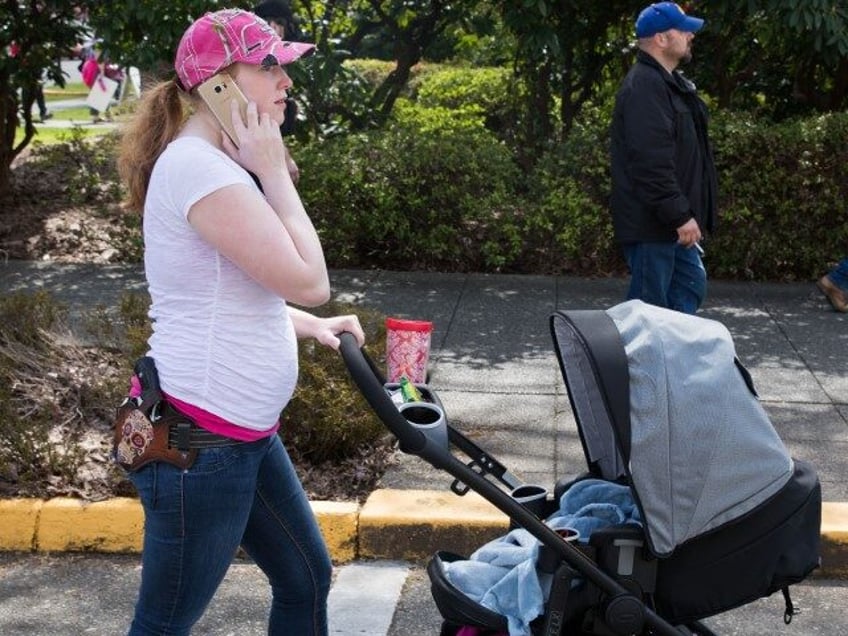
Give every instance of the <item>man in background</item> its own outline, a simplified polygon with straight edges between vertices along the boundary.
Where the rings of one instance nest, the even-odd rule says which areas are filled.
[[[611,209],[616,241],[621,245],[631,273],[628,299],[639,299],[652,304],[692,314],[700,307],[706,294],[706,278],[700,243],[706,233],[713,231],[716,218],[717,178],[707,128],[708,116],[705,103],[697,96],[695,86],[676,69],[691,60],[693,35],[703,27],[703,20],[686,15],[673,1],[650,4],[639,15],[635,23],[638,42],[637,58],[617,92],[611,128],[611,164],[612,186]]]

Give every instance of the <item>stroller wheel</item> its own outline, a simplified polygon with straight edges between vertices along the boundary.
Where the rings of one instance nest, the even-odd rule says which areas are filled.
[[[440,636],[456,636],[459,627],[450,623],[444,620],[440,632]]]
[[[604,621],[607,626],[614,634],[624,636],[641,633],[644,627],[644,605],[637,597],[630,594],[622,594],[609,600],[604,606]]]

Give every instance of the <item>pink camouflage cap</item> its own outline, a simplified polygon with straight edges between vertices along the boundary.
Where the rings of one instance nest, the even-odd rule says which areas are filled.
[[[182,88],[188,91],[230,65],[237,62],[254,65],[283,65],[293,62],[314,49],[314,44],[283,41],[268,23],[254,14],[243,10],[227,9],[206,14],[194,22],[183,35],[177,49],[174,65]]]

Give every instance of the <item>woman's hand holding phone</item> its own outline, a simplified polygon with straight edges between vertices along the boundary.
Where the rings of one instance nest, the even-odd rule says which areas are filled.
[[[285,151],[280,133],[278,124],[272,120],[268,114],[259,115],[256,103],[249,102],[232,76],[226,72],[220,72],[199,85],[197,89],[199,94],[221,126],[223,148],[232,159],[260,178],[277,175],[286,169]]]
[[[230,105],[234,132],[238,146],[224,134],[223,139],[224,150],[231,158],[247,170],[256,174],[259,179],[278,177],[282,171],[287,174],[285,158],[285,150],[278,124],[266,113],[260,114],[255,102],[248,102],[245,119],[242,120],[238,105],[234,99]]]

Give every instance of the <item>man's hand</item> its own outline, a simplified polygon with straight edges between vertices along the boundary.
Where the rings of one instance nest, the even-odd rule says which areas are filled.
[[[678,243],[679,243],[687,247],[691,247],[702,239],[702,233],[696,220],[692,218],[684,224],[677,228],[678,238]]]

